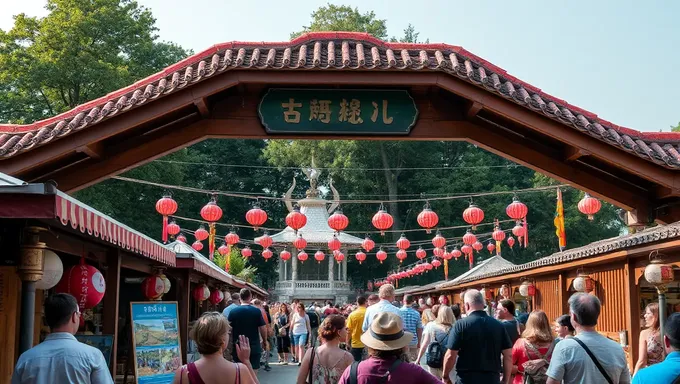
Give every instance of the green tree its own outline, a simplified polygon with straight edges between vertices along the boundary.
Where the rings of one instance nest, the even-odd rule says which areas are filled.
[[[247,261],[241,254],[239,248],[233,247],[230,253],[224,256],[217,252],[214,255],[214,261],[216,265],[223,269],[225,268],[226,262],[226,258],[229,257],[230,266],[229,273],[248,282],[253,282],[258,269],[247,265]]]
[[[671,126],[671,131],[676,132],[680,132],[680,123],[679,121],[678,125],[674,126]]]
[[[158,71],[187,56],[189,52],[172,43],[158,41],[157,30],[151,11],[130,0],[48,0],[46,7],[50,14],[42,18],[30,17],[24,14],[16,15],[13,28],[8,31],[0,30],[0,122],[25,123],[52,116],[123,87]]]
[[[311,14],[312,20],[309,26],[304,26],[301,31],[291,33],[291,40],[305,33],[311,32],[330,31],[365,32],[369,33],[379,39],[387,39],[388,36],[387,31],[386,20],[382,19],[377,19],[373,11],[361,14],[358,8],[353,8],[344,5],[340,6],[334,5],[330,3],[319,8]]]

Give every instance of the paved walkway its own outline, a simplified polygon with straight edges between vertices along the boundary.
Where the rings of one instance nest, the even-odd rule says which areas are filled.
[[[276,362],[269,363],[272,369],[268,372],[261,368],[258,372],[258,378],[261,384],[280,384],[295,383],[297,378],[299,368],[297,364],[293,365],[280,365],[277,357]]]

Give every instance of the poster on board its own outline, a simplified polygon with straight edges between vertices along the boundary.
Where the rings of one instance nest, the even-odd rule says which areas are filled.
[[[108,367],[111,368],[112,350],[114,335],[94,335],[76,334],[75,337],[79,342],[89,345],[96,348],[100,350],[104,356],[106,362]]]
[[[178,320],[178,307],[177,302],[131,302],[132,335],[134,356],[135,375],[137,384],[160,384],[171,383],[175,372],[181,365],[181,351]]]

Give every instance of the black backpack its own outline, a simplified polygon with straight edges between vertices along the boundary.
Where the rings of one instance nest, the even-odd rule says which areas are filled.
[[[312,310],[310,310],[306,312],[306,313],[310,320],[310,328],[317,328],[319,325],[319,317],[316,311]]]
[[[446,350],[444,346],[448,337],[448,332],[444,338],[444,339],[440,341],[435,338],[427,347],[426,359],[426,363],[429,367],[437,369],[441,369],[443,365],[444,355],[445,357]]]

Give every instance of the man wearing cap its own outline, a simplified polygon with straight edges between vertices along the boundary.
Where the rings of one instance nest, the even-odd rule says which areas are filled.
[[[512,380],[512,344],[505,328],[499,321],[491,317],[484,311],[485,303],[484,297],[478,290],[470,289],[465,292],[464,299],[465,310],[468,316],[456,322],[450,331],[446,347],[448,350],[445,355],[443,367],[443,383],[451,383],[449,375],[454,366],[458,375],[457,384],[483,383],[496,384],[500,383],[501,361],[498,356],[503,356],[504,383],[510,384]]]
[[[367,308],[362,327],[363,332],[368,330],[374,318],[378,313],[385,312],[391,312],[401,317],[400,309],[392,304],[391,302],[395,300],[395,289],[393,285],[389,284],[383,284],[379,290],[379,295],[380,301],[374,305]]]
[[[351,366],[346,368],[339,381],[340,384],[348,384],[352,383],[363,384],[393,383],[406,384],[441,384],[440,379],[435,377],[418,365],[401,360],[406,348],[413,339],[414,334],[403,331],[403,322],[398,314],[391,312],[380,312],[375,317],[369,328],[361,337],[361,341],[368,349],[369,358],[361,362],[354,362]]]

